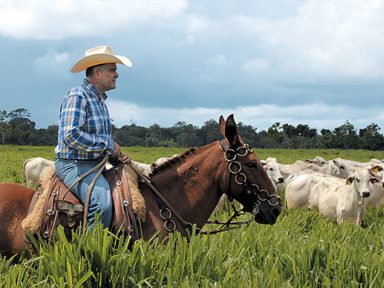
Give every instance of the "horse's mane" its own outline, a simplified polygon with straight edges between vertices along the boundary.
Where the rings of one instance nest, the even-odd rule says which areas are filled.
[[[171,167],[172,167],[182,162],[189,157],[193,155],[194,155],[197,150],[196,148],[192,148],[190,149],[184,153],[178,156],[170,158],[169,160],[165,162],[153,169],[152,174],[151,172],[150,177],[152,177],[166,170]]]

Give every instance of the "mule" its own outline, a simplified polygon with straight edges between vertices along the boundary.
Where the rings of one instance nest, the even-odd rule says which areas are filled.
[[[274,224],[281,211],[281,205],[279,197],[270,179],[261,164],[259,159],[248,145],[244,144],[238,132],[236,124],[232,114],[226,120],[221,116],[219,121],[221,134],[225,136],[223,140],[214,142],[197,149],[192,149],[181,155],[173,158],[154,170],[150,179],[150,185],[146,182],[140,183],[140,190],[145,200],[146,206],[146,221],[140,225],[139,237],[145,240],[150,240],[155,234],[165,239],[168,234],[176,230],[187,237],[191,231],[192,224],[195,224],[197,229],[202,228],[209,218],[223,193],[241,203],[244,211],[252,213],[256,222],[263,224]],[[26,217],[29,205],[34,191],[17,184],[2,183],[0,187],[0,253],[7,256],[22,252],[24,248],[24,232],[21,227],[21,221]],[[155,187],[161,194],[161,198],[152,191],[151,186]]]

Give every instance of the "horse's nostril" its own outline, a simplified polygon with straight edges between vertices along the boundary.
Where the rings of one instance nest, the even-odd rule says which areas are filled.
[[[271,214],[275,217],[278,217],[279,216],[281,212],[281,207],[279,206],[277,206],[273,208],[271,212],[273,213]]]

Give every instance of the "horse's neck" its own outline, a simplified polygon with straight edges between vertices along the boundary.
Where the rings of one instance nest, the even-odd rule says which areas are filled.
[[[184,161],[173,167],[171,167],[153,179],[154,183],[157,188],[175,209],[189,222],[203,225],[210,215],[216,206],[221,195],[218,180],[218,170],[224,159],[218,144],[214,145],[208,145],[208,147],[196,151],[194,155],[189,157]]]

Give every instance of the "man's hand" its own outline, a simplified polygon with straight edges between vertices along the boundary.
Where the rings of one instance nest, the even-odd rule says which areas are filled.
[[[122,162],[124,164],[129,164],[131,163],[131,159],[129,155],[126,153],[122,153],[118,156],[120,157],[118,158],[120,162]]]
[[[112,160],[116,162],[120,162],[124,164],[128,164],[132,161],[127,153],[122,153],[121,148],[119,144],[115,143],[114,149],[112,154],[111,156]]]

